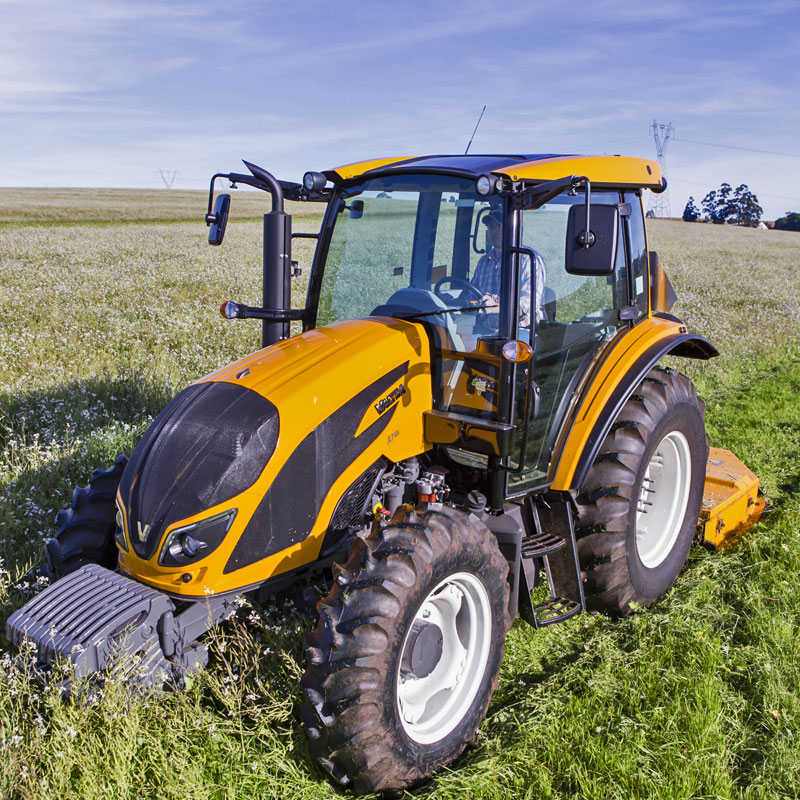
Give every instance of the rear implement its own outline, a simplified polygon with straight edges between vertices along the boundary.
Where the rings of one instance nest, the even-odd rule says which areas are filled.
[[[703,499],[698,526],[698,539],[711,548],[723,547],[760,519],[767,502],[760,491],[758,477],[729,451],[718,448],[710,448],[707,467]]]

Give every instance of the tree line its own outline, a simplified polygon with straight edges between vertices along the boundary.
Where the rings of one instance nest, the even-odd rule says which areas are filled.
[[[763,208],[759,205],[757,196],[745,184],[741,184],[735,189],[728,183],[722,183],[719,189],[709,191],[701,202],[702,212],[697,206],[694,198],[690,196],[683,213],[683,221],[694,222],[703,219],[715,224],[722,224],[729,223],[753,227],[757,226],[763,214]]]

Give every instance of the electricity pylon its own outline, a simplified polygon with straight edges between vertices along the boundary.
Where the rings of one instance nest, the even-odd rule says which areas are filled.
[[[663,177],[667,178],[667,173],[665,153],[667,144],[670,138],[674,138],[675,129],[671,123],[665,124],[658,123],[654,118],[651,126],[656,148],[657,158]],[[657,194],[651,191],[648,207],[648,211],[652,212],[652,216],[659,218],[671,217],[671,208],[668,187],[664,192]]]
[[[171,189],[176,177],[179,173],[178,169],[171,170],[167,170],[159,169],[158,172],[167,189]]]

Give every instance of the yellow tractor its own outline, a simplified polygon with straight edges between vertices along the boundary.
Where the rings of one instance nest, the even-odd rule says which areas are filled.
[[[211,245],[223,240],[231,195],[213,196],[216,178],[270,192],[272,208],[264,217],[264,289],[261,307],[224,302],[223,317],[262,319],[264,348],[195,382],[168,404],[127,459],[96,473],[58,518],[59,531],[46,547],[52,584],[8,619],[8,638],[35,642],[42,665],[67,657],[80,678],[114,665],[147,686],[180,685],[184,674],[207,663],[201,635],[234,611],[240,594],[262,599],[289,588],[302,594],[322,579],[328,587],[307,640],[302,715],[314,754],[335,779],[360,791],[395,790],[416,784],[459,755],[474,738],[497,682],[508,629],[517,615],[536,628],[560,623],[587,608],[622,614],[655,601],[673,585],[696,537],[713,543],[760,512],[753,474],[730,478],[736,464],[715,453],[717,495],[701,515],[708,455],[703,405],[687,377],[659,364],[667,356],[709,360],[717,350],[669,313],[675,295],[656,255],[648,250],[641,193],[666,188],[657,163],[638,158],[537,155],[466,155],[381,159],[305,174],[302,184],[285,182],[247,161],[248,172],[214,175],[206,217]],[[293,237],[316,240],[305,308],[290,309]],[[319,233],[293,233],[283,199],[325,204]],[[290,321],[302,322],[302,333],[290,337]]]

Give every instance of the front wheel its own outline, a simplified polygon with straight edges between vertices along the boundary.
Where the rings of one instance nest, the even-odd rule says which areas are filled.
[[[74,489],[71,506],[60,510],[56,516],[57,533],[46,542],[47,569],[52,582],[90,563],[95,563],[110,569],[116,567],[118,554],[114,538],[116,527],[116,493],[127,462],[127,457],[121,454],[110,469],[94,469],[87,487]]]
[[[361,791],[398,790],[422,781],[439,767],[455,759],[474,738],[496,684],[511,621],[508,609],[508,566],[490,532],[476,517],[438,503],[412,510],[401,509],[386,528],[376,527],[366,540],[356,539],[349,560],[335,571],[336,580],[330,594],[317,605],[320,617],[316,629],[306,638],[308,666],[302,681],[308,700],[302,711],[314,754],[336,779]]]
[[[702,500],[708,450],[704,422],[704,407],[687,377],[669,369],[657,368],[651,371],[626,403],[604,441],[577,499],[576,535],[587,603],[592,608],[627,615],[633,602],[648,606],[670,589],[684,565],[693,540]]]

